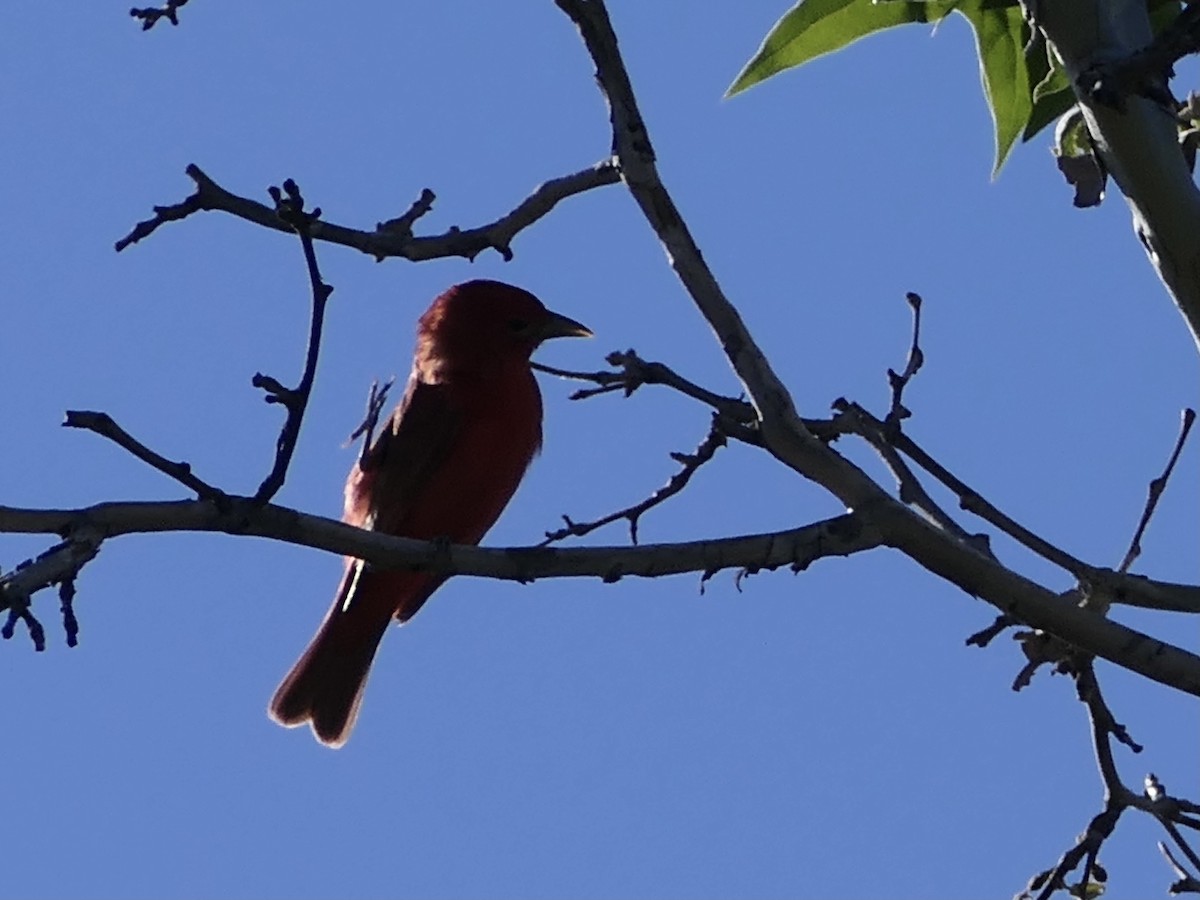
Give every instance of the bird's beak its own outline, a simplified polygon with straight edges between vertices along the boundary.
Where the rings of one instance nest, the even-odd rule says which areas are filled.
[[[554,338],[567,337],[593,337],[593,332],[581,323],[558,313],[548,312],[547,316],[538,329],[538,342]]]

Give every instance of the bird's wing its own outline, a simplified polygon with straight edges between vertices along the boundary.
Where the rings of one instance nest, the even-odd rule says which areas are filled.
[[[453,394],[448,384],[433,384],[420,380],[414,372],[408,383],[404,396],[359,465],[355,466],[346,490],[346,520],[381,532],[405,535],[405,523],[422,488],[430,483],[437,469],[448,457],[461,427],[462,417],[453,400]]]

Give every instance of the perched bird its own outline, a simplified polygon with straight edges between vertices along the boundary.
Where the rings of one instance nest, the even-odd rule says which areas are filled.
[[[405,537],[476,545],[505,508],[542,443],[542,400],[530,364],[531,353],[547,338],[592,335],[584,325],[549,310],[529,292],[500,282],[481,280],[455,285],[437,298],[419,320],[413,366],[405,394],[368,450],[351,470],[345,489],[343,521],[367,529]],[[307,649],[277,689],[268,712],[277,723],[290,727],[309,722],[318,741],[335,748],[345,743],[354,725],[369,669],[390,619],[409,620],[445,579],[426,572],[375,569],[350,557],[333,605]]]

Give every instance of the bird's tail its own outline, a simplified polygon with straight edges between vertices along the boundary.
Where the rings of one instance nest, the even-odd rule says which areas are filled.
[[[350,560],[334,603],[308,647],[277,689],[269,705],[269,716],[281,725],[293,727],[309,722],[318,740],[330,747],[339,747],[346,742],[355,723],[369,671],[380,642],[401,598],[411,590],[412,573],[369,570],[359,560]]]

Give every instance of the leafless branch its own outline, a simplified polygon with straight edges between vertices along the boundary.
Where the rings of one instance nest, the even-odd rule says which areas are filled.
[[[1075,843],[1060,859],[1055,867],[1034,877],[1021,897],[1029,898],[1037,890],[1038,900],[1045,900],[1058,890],[1069,890],[1074,896],[1086,896],[1086,888],[1094,876],[1100,882],[1106,881],[1106,874],[1096,861],[1103,844],[1113,833],[1118,821],[1125,810],[1132,808],[1151,814],[1161,823],[1171,839],[1193,866],[1200,867],[1200,858],[1182,837],[1176,825],[1200,828],[1200,822],[1187,814],[1198,805],[1169,796],[1160,781],[1152,774],[1146,776],[1144,793],[1139,794],[1124,785],[1120,778],[1112,748],[1113,738],[1139,754],[1143,748],[1132,740],[1124,726],[1117,722],[1101,691],[1091,656],[1070,650],[1064,657],[1065,669],[1074,677],[1078,697],[1087,709],[1097,765],[1104,788],[1104,810],[1094,817]],[[1077,885],[1067,885],[1064,878],[1081,863],[1085,863],[1082,878]],[[1180,876],[1187,874],[1165,848],[1160,845]]]
[[[714,413],[708,434],[692,454],[670,453],[671,458],[682,465],[681,469],[671,477],[667,484],[639,503],[589,522],[576,522],[564,514],[565,527],[547,533],[539,546],[545,546],[566,538],[583,536],[604,526],[623,519],[628,521],[631,543],[636,545],[638,541],[638,525],[642,515],[681,492],[687,485],[697,470],[712,459],[718,449],[726,445],[726,435],[721,427],[719,414]]]
[[[890,428],[899,429],[901,421],[911,416],[911,412],[902,404],[903,390],[924,364],[924,355],[919,344],[922,303],[922,298],[914,292],[907,292],[906,297],[913,316],[912,338],[904,370],[899,374],[889,367],[887,372],[892,398],[890,409],[884,421]]]
[[[558,369],[540,364],[533,364],[538,370],[561,377],[591,382],[601,386],[596,389],[580,390],[570,397],[574,400],[583,399],[603,393],[621,391],[627,398],[644,385],[664,385],[711,407],[733,421],[749,424],[756,422],[756,415],[752,405],[742,400],[716,394],[683,377],[662,363],[642,360],[635,350],[615,351],[606,356],[606,362],[619,371],[580,372]]]
[[[386,402],[387,395],[394,382],[393,377],[381,386],[377,380],[373,381],[369,393],[366,413],[363,420],[348,437],[346,444],[348,445],[361,437],[363,438],[359,458],[359,466],[363,466],[374,439],[374,432]]]
[[[61,612],[68,646],[75,646],[77,642],[78,624],[73,611],[74,580],[80,569],[98,554],[101,538],[92,528],[82,525],[73,529],[70,538],[50,548],[35,559],[27,560],[0,580],[0,612],[6,608],[9,612],[6,623],[0,633],[6,639],[11,638],[17,621],[24,621],[37,651],[45,650],[44,630],[29,609],[30,598],[38,590],[56,584],[60,585]]]
[[[1117,723],[1103,698],[1090,657],[1076,653],[1070,661],[1079,699],[1084,703],[1088,711],[1094,750],[1105,790],[1105,809],[1094,817],[1072,847],[1064,853],[1054,868],[1033,878],[1025,892],[1041,889],[1037,900],[1047,900],[1056,891],[1067,887],[1064,877],[1084,861],[1085,867],[1079,884],[1072,892],[1085,891],[1098,865],[1096,859],[1104,843],[1112,834],[1123,812],[1131,806],[1134,795],[1121,782],[1112,753],[1110,736],[1117,738],[1139,753],[1142,748],[1130,740],[1124,728]]]
[[[1008,628],[1019,624],[1016,620],[1005,614],[999,614],[991,625],[969,636],[964,643],[968,646],[977,646],[984,649],[1001,633]]]
[[[149,30],[161,19],[167,19],[174,26],[178,26],[177,10],[188,2],[188,0],[167,0],[162,7],[133,8],[129,11],[131,16],[140,20],[143,31]]]
[[[1090,575],[1095,569],[1034,533],[1006,515],[950,472],[906,435],[875,417],[859,404],[840,399],[834,402],[834,408],[844,417],[834,421],[846,432],[857,434],[875,445],[884,444],[893,446],[958,496],[961,508],[985,520],[1032,551],[1081,579]]]
[[[849,508],[869,518],[889,546],[899,550],[931,572],[1032,627],[1065,637],[1074,645],[1131,670],[1192,693],[1200,694],[1200,659],[1181,650],[1169,677],[1164,670],[1160,641],[1113,643],[1121,626],[1072,603],[965,546],[894,499],[859,468],[814,436],[800,419],[791,396],[714,277],[657,171],[654,153],[603,0],[555,0],[576,25],[595,67],[598,84],[609,105],[614,147],[623,180],[663,246],[670,263],[698,309],[712,329],[757,412],[764,446],[778,461],[830,491]]]
[[[380,261],[393,256],[418,261],[446,257],[461,257],[472,259],[484,250],[495,249],[506,259],[512,259],[511,240],[522,230],[546,215],[562,200],[574,195],[619,181],[618,168],[612,159],[606,159],[587,169],[545,182],[511,212],[484,226],[463,230],[453,228],[438,236],[416,236],[396,223],[415,221],[433,203],[433,194],[427,189],[409,211],[397,219],[378,224],[375,231],[367,232],[320,221],[312,224],[311,238],[356,249]],[[279,219],[274,209],[252,200],[235,195],[218,184],[193,163],[184,171],[197,185],[196,192],[178,204],[154,207],[154,216],[137,224],[132,231],[114,245],[118,252],[147,237],[165,223],[180,220],[199,211],[222,211],[270,229],[287,232],[292,228]]]
[[[70,541],[95,543],[128,534],[191,531],[256,536],[362,559],[380,568],[407,568],[528,582],[541,578],[596,577],[612,582],[626,576],[655,577],[692,572],[710,573],[751,565],[770,567],[789,565],[805,566],[820,558],[858,553],[881,545],[878,533],[857,514],[845,514],[786,531],[690,542],[613,547],[577,548],[526,547],[488,548],[395,537],[245,497],[229,496],[222,505],[211,500],[107,503],[80,509],[42,510],[0,506],[0,533],[34,533],[67,535]],[[62,565],[51,570],[22,574],[21,596],[62,580],[66,571]],[[0,611],[8,607],[8,591],[0,599]]]
[[[862,407],[839,400],[833,404],[840,414],[833,424],[839,430],[850,431],[864,438],[876,451],[892,473],[897,483],[899,500],[915,509],[937,527],[975,551],[995,559],[987,534],[970,534],[934,501],[915,474],[892,445],[892,436],[899,433],[899,420],[911,414],[900,404],[900,393],[911,374],[907,374],[902,378],[889,369],[889,374],[894,390],[892,409],[888,420],[881,422],[866,414]]]
[[[103,412],[72,410],[67,412],[62,426],[89,430],[111,440],[144,462],[192,490],[202,499],[220,499],[224,493],[192,474],[190,463],[171,461],[154,452],[131,436],[113,420],[109,414]]]
[[[263,502],[269,501],[283,485],[297,442],[313,384],[318,361],[326,307],[333,288],[322,280],[310,231],[319,220],[321,209],[304,212],[304,200],[298,187],[292,179],[286,179],[281,190],[272,186],[269,190],[276,206],[277,215],[299,235],[310,280],[312,299],[310,325],[304,370],[296,388],[286,388],[274,378],[257,372],[252,379],[253,385],[266,391],[265,402],[281,404],[286,410],[286,417],[276,443],[276,453],[272,468],[255,494],[256,499]]]
[[[1034,876],[1022,893],[1018,895],[1018,900],[1030,900],[1037,890],[1037,900],[1048,900],[1056,891],[1068,889],[1065,880],[1066,875],[1075,869],[1085,857],[1094,859],[1103,843],[1112,833],[1122,813],[1126,807],[1110,801],[1103,810],[1092,819],[1073,847],[1066,851],[1055,866]]]
[[[1187,408],[1181,413],[1181,427],[1172,452],[1162,474],[1150,482],[1147,501],[1129,548],[1117,571],[1121,573],[1127,572],[1130,566],[1141,554],[1141,540],[1176,464],[1195,420],[1195,410]]]
[[[1157,846],[1177,875],[1177,880],[1168,888],[1171,895],[1182,893],[1200,893],[1200,878],[1188,872],[1175,858],[1168,847],[1160,841]]]

